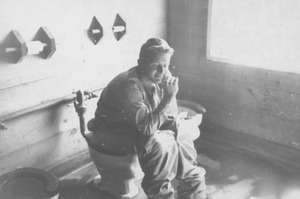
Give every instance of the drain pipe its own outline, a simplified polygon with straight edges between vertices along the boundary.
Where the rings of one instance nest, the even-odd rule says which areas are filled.
[[[84,103],[85,98],[84,95],[81,90],[78,90],[76,93],[76,100],[74,101],[74,105],[75,109],[78,114],[80,127],[80,131],[83,137],[87,140],[87,137],[85,133],[86,128],[85,124],[85,120],[84,115],[87,109],[85,104]],[[92,93],[86,93],[85,91],[85,93],[87,96],[86,100],[89,99],[96,97],[98,97]]]

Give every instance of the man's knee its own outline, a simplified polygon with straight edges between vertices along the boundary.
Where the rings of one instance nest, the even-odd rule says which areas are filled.
[[[178,150],[178,146],[177,142],[172,134],[169,134],[165,132],[160,132],[153,136],[152,139],[152,148],[151,153],[158,153],[164,156],[168,154],[172,154],[175,157],[177,157]]]

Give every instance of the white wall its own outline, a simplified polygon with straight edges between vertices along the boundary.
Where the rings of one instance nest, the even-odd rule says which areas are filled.
[[[108,1],[102,0],[51,0],[29,0],[25,1],[17,0],[0,0],[0,48],[11,30],[18,30],[26,42],[32,40],[40,27],[46,26],[55,38],[57,50],[50,59],[44,59],[36,55],[28,55],[18,64],[10,63],[5,54],[0,54],[0,118],[4,118],[9,114],[32,107],[58,101],[72,94],[73,90],[84,89],[91,89],[104,86],[114,75],[135,65],[141,44],[151,37],[166,37],[166,5],[165,0],[112,0]],[[43,168],[54,166],[60,162],[68,159],[81,152],[86,150],[86,145],[77,128],[79,124],[78,119],[73,107],[69,107],[64,103],[4,122],[9,129],[0,131],[0,174],[20,166],[32,166]],[[104,28],[104,35],[97,45],[92,44],[87,35],[87,31],[94,15]],[[116,41],[111,30],[117,12],[126,21],[127,33],[120,41]],[[92,100],[88,105],[87,119],[93,116],[96,100]]]

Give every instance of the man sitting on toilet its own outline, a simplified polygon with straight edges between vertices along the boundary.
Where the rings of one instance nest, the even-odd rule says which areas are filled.
[[[89,124],[89,130],[94,131],[98,131],[110,129],[109,133],[120,132],[127,134],[134,135],[133,141],[136,148],[141,168],[145,174],[142,183],[142,187],[149,199],[174,199],[174,191],[171,182],[175,177],[179,182],[177,190],[179,199],[206,199],[205,170],[197,165],[196,159],[197,155],[193,141],[199,137],[200,133],[198,127],[203,117],[200,115],[186,121],[183,114],[177,115],[177,110],[176,95],[178,91],[178,78],[172,76],[169,70],[170,60],[174,51],[165,40],[158,38],[151,38],[144,43],[141,48],[138,61],[138,65],[116,76],[107,86],[103,91],[97,105],[97,109],[95,113],[95,117]]]

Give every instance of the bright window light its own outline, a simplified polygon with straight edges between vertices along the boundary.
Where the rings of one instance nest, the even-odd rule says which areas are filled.
[[[208,60],[219,61],[239,65],[249,66],[253,67],[300,74],[300,0],[244,0],[240,1],[234,0],[210,0],[209,6],[207,56]]]

